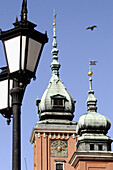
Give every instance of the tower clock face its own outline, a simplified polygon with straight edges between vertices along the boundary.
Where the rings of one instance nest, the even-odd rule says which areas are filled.
[[[67,153],[68,155],[67,148],[67,141],[65,140],[51,140],[51,156],[54,157],[67,157],[68,156]]]

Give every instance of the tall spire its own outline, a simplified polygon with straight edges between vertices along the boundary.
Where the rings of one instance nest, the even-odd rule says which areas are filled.
[[[89,73],[88,71],[88,76],[90,76],[89,81],[89,89],[88,93],[89,95],[87,99],[87,103],[86,101],[87,105],[87,111],[90,112],[96,112],[97,111],[97,107],[96,106],[97,100],[94,95],[94,90],[92,88],[92,78],[91,78],[93,74],[92,70],[91,72],[91,67]]]
[[[53,56],[53,58],[52,56],[53,61],[50,66],[52,71],[53,71],[53,74],[59,75],[59,71],[60,65],[58,61],[58,55],[57,57],[59,50],[57,48],[56,34],[56,22],[55,21],[56,17],[56,13],[54,11],[54,15],[53,28],[53,45],[52,43],[53,47],[53,48],[51,52]]]
[[[48,86],[45,91],[41,99],[42,100],[37,100],[38,112],[39,117],[40,121],[39,123],[44,122],[42,123],[55,124],[63,124],[61,125],[68,124],[73,124],[72,120],[74,116],[75,106],[75,102],[74,100],[64,85],[64,84],[60,78],[59,73],[60,64],[59,64],[57,55],[58,55],[57,43],[56,38],[56,25],[55,18],[56,20],[56,15],[54,12],[53,30],[53,44],[52,55],[53,55],[52,60],[53,60],[50,66],[52,71],[52,75]]]
[[[27,0],[23,0],[21,14],[21,21],[26,21],[27,19],[27,12],[28,14],[27,5]]]
[[[87,113],[83,114],[79,119],[78,123],[77,128],[78,137],[77,144],[76,144],[78,152],[81,151],[89,151],[93,152],[97,151],[111,151],[111,144],[113,140],[110,137],[106,136],[107,133],[110,128],[111,124],[109,119],[107,119],[104,115],[97,113],[97,109],[96,104],[97,104],[97,100],[94,95],[94,91],[92,88],[92,78],[93,73],[90,66],[90,69],[88,73],[89,79],[89,88],[88,95],[89,93],[87,100]],[[94,64],[89,64],[92,65],[96,65]],[[99,147],[100,146],[102,147]]]

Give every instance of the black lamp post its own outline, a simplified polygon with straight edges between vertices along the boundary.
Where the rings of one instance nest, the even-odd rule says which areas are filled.
[[[22,6],[21,17],[21,21],[19,21],[16,17],[16,22],[12,25],[16,26],[14,28],[7,31],[1,31],[0,39],[2,40],[4,47],[7,62],[8,68],[8,75],[12,80],[13,78],[13,88],[10,90],[8,87],[8,93],[9,95],[9,90],[12,97],[12,102],[13,124],[13,150],[12,165],[12,169],[15,170],[21,170],[21,123],[20,119],[21,105],[24,92],[24,91],[26,87],[30,82],[31,78],[35,78],[35,74],[39,61],[44,44],[48,42],[47,34],[43,34],[35,30],[34,27],[36,27],[36,25],[32,23],[27,20],[27,0],[23,0]]]

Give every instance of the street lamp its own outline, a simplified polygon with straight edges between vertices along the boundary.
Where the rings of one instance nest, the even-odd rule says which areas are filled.
[[[5,52],[6,59],[8,68],[8,75],[13,81],[13,87],[12,89],[8,88],[6,93],[9,94],[9,90],[12,97],[12,101],[11,106],[12,104],[13,122],[13,149],[12,166],[12,170],[21,170],[21,120],[20,122],[21,105],[24,93],[26,87],[30,82],[31,78],[35,78],[35,76],[36,70],[38,65],[42,50],[43,50],[44,44],[48,42],[47,33],[43,34],[35,30],[36,25],[32,23],[27,20],[27,0],[23,0],[21,14],[21,18],[20,22],[16,17],[16,22],[13,24],[14,28],[7,31],[1,31],[0,38],[2,40]],[[2,88],[3,85],[0,86]],[[1,80],[0,85],[2,82]],[[8,94],[7,97],[9,98]],[[8,99],[3,99],[6,100]]]
[[[36,70],[40,57],[44,44],[48,41],[47,36],[46,34],[43,34],[35,30],[34,27],[36,27],[36,25],[32,23],[27,20],[27,4],[26,0],[23,0],[21,15],[21,21],[17,21],[19,20],[16,18],[16,22],[12,25],[16,26],[14,28],[7,31],[2,31],[0,36],[3,42],[5,52],[6,56],[6,60],[8,65],[10,76],[12,75],[12,76],[20,79],[20,81],[23,81],[23,77],[24,75],[24,80],[30,78],[35,77],[35,74]]]

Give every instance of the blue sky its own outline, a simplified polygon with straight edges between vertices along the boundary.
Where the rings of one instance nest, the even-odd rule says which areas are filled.
[[[34,0],[32,1],[28,0],[28,20],[29,20],[37,25],[36,29],[44,33],[46,31],[48,32],[49,42],[45,45],[37,71],[36,75],[37,77],[36,81],[31,81],[26,90],[23,101],[21,117],[22,123],[22,166],[22,170],[25,170],[24,156],[26,156],[28,170],[32,169],[33,165],[32,161],[33,157],[32,145],[29,142],[32,130],[38,120],[37,114],[36,99],[37,95],[40,99],[42,95],[47,86],[50,79],[51,75],[50,65],[52,61],[52,56],[51,52],[52,48],[52,38],[53,32],[52,28],[53,18],[53,9],[55,9],[57,14],[56,22],[57,24],[57,38],[59,53],[59,61],[61,65],[60,72],[60,76],[66,87],[72,96],[75,98],[76,102],[75,109],[76,107],[74,121],[78,121],[79,117],[86,112],[86,102],[88,94],[87,94],[89,86],[88,77],[87,75],[89,67],[89,59],[98,61],[97,65],[92,68],[94,73],[93,78],[93,87],[97,101],[98,112],[104,115],[110,119],[112,126],[107,134],[113,138],[113,67],[113,0],[42,0]],[[0,115],[0,151],[0,169],[4,170],[11,169],[12,165],[12,122],[10,126],[7,126],[4,118]],[[20,16],[22,0],[20,1],[10,0],[12,1],[4,0],[0,6],[0,27],[3,31],[14,27],[13,26],[12,23],[14,23],[17,15],[19,19]],[[0,43],[0,67],[5,65],[4,53],[2,43]],[[93,32],[89,30],[85,31],[87,27],[94,24],[98,26]]]

